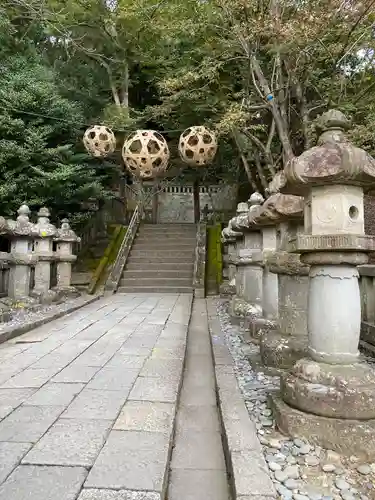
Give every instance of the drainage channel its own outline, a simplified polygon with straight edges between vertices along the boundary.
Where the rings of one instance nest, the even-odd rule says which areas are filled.
[[[221,429],[216,397],[215,380],[212,352],[208,327],[206,303],[205,299],[194,299],[191,321],[189,326],[185,368],[182,388],[177,415],[175,438],[170,467],[168,494],[168,500],[230,500],[227,473],[222,442]]]

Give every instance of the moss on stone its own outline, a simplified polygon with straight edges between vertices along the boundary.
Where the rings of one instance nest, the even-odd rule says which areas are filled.
[[[108,275],[109,266],[113,264],[116,259],[119,250],[122,242],[125,236],[127,227],[118,225],[113,227],[112,235],[109,243],[103,255],[99,260],[99,262],[92,277],[91,283],[88,288],[88,293],[91,294],[95,293],[95,291],[105,280]]]
[[[222,258],[221,235],[221,224],[219,223],[211,226],[207,226],[207,245],[206,268],[206,288],[209,293],[218,293],[219,287],[222,281]]]

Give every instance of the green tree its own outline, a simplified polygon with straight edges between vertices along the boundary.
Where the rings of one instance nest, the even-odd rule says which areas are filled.
[[[0,51],[0,213],[13,217],[20,204],[27,202],[33,210],[45,205],[52,209],[54,217],[69,216],[74,223],[87,216],[81,204],[91,198],[104,199],[110,195],[105,186],[114,167],[92,160],[83,152],[79,143],[84,115],[79,107],[60,95],[53,71],[46,66],[30,44],[24,41],[18,41],[14,28],[4,14],[0,16],[3,42]]]

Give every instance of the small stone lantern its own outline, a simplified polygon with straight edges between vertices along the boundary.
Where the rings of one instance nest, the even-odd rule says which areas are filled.
[[[71,286],[72,263],[75,262],[77,257],[73,253],[73,244],[78,242],[81,240],[70,227],[68,219],[63,219],[61,227],[57,232],[55,239],[57,245],[56,256],[58,260],[57,267],[57,288],[59,291],[72,292],[76,292],[75,288]]]
[[[47,207],[42,207],[38,213],[38,221],[36,225],[37,234],[34,243],[34,253],[38,259],[35,269],[35,280],[34,293],[44,296],[47,294],[50,288],[51,274],[51,263],[54,259],[53,246],[53,239],[57,231],[56,227],[50,223],[49,219],[50,213]]]
[[[281,378],[281,400],[275,399],[276,420],[279,428],[295,436],[304,436],[323,446],[354,455],[375,459],[375,370],[360,360],[358,350],[361,320],[361,309],[357,265],[366,263],[368,259],[367,253],[375,250],[375,237],[364,235],[364,213],[363,188],[375,185],[375,160],[364,151],[349,143],[344,133],[350,125],[341,112],[332,110],[322,115],[317,127],[321,135],[317,145],[289,163],[285,169],[286,184],[281,191],[304,196],[305,212],[305,234],[299,234],[289,242],[289,251],[301,253],[301,261],[310,266],[307,315],[309,359],[298,360],[292,370]]]
[[[31,266],[35,264],[36,259],[33,253],[33,244],[32,242],[35,231],[35,226],[29,221],[30,210],[27,205],[22,205],[18,210],[18,216],[16,221],[10,220],[7,221],[9,232],[12,236],[11,249],[11,256],[8,294],[10,298],[17,300],[23,300],[30,295]]]

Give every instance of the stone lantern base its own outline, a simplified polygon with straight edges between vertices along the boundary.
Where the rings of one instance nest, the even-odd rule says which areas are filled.
[[[283,335],[277,332],[267,332],[262,335],[260,346],[260,351],[262,362],[267,366],[277,368],[283,370],[289,369],[300,359],[306,355],[308,345],[307,336],[290,336]]]
[[[362,456],[371,459],[375,458],[375,443],[371,436],[375,429],[375,371],[364,363],[356,363],[348,365],[330,365],[307,359],[301,359],[296,364],[292,371],[281,376],[281,399],[273,398],[276,422],[280,430],[296,437],[306,437],[324,447],[329,447],[338,451]]]
[[[373,438],[375,431],[375,419],[365,420],[356,420],[336,418],[330,418],[307,413],[296,409],[288,405],[278,396],[273,395],[268,398],[275,417],[277,427],[281,432],[294,438],[305,438],[314,445],[319,446],[336,451],[345,455],[353,455],[365,461],[375,461],[375,441]]]

